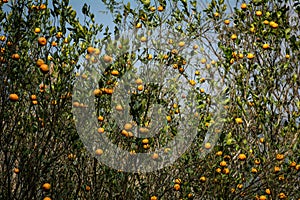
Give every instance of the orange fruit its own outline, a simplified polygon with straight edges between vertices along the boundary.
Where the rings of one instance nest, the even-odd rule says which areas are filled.
[[[274,172],[276,173],[280,171],[281,170],[280,167],[276,166],[274,168]]]
[[[155,153],[152,155],[152,159],[156,159],[160,156],[156,153]]]
[[[127,122],[124,126],[125,131],[126,130],[130,130],[132,128],[132,124],[128,123]]]
[[[37,27],[37,28],[34,29],[35,34],[36,33],[40,33],[41,31],[41,29]]]
[[[266,194],[270,195],[271,193],[270,189],[267,189],[265,190]]]
[[[227,164],[226,161],[221,161],[220,164],[220,166],[224,167],[228,165]]]
[[[260,160],[259,159],[255,159],[254,163],[257,165],[261,164],[260,163]]]
[[[45,4],[41,4],[40,7],[41,10],[45,10],[46,9],[46,5]]]
[[[51,185],[48,183],[44,183],[42,186],[43,189],[46,190],[50,190],[51,189]]]
[[[260,138],[259,141],[262,143],[264,143],[265,139],[264,141],[264,138]]]
[[[241,9],[243,9],[243,10],[247,8],[247,4],[246,3],[242,3],[241,5]]]
[[[270,47],[269,44],[263,44],[262,48],[263,46],[263,49],[268,49]]]
[[[41,72],[45,74],[49,72],[49,68],[47,64],[42,64],[40,67]]]
[[[261,16],[262,15],[262,11],[257,11],[255,12],[256,16]]]
[[[10,100],[14,102],[19,100],[19,98],[17,94],[10,94],[9,97]]]
[[[180,185],[179,184],[175,184],[174,187],[175,190],[178,191],[180,190]]]
[[[294,161],[290,163],[290,167],[295,167],[297,165],[295,161]]]
[[[288,55],[287,53],[285,56],[286,59],[289,59],[290,57],[289,53]]]
[[[90,189],[90,186],[87,185],[86,187],[86,191],[90,191],[91,187]]]
[[[87,53],[90,54],[94,53],[95,52],[95,48],[90,46],[90,47],[87,48]]]
[[[171,122],[172,119],[171,116],[166,116],[166,120],[169,122]]]
[[[247,58],[249,59],[253,59],[254,57],[255,56],[251,53],[248,53]]]
[[[156,9],[154,6],[151,6],[150,9],[150,11],[154,12]]]
[[[201,178],[200,176],[200,182],[202,182],[202,183],[206,181],[206,177],[202,176]]]
[[[140,85],[136,88],[140,91],[142,91],[144,89],[143,85]]]
[[[246,155],[244,154],[239,154],[238,159],[242,161],[244,161],[246,159]]]
[[[118,111],[122,111],[123,109],[124,108],[120,105],[118,105],[114,108]]]
[[[146,42],[147,40],[148,39],[144,36],[142,36],[140,40],[142,42]]]
[[[237,39],[237,35],[236,34],[232,34],[234,35],[231,35],[231,39],[233,40]]]
[[[98,116],[98,118],[96,118],[100,121],[103,121],[104,119],[104,117],[102,116]]]
[[[142,26],[142,24],[141,23],[137,23],[136,26],[136,28],[141,28]]]
[[[266,200],[267,199],[266,196],[262,195],[259,197],[259,200]]]
[[[270,24],[269,23],[269,21],[268,20],[264,20],[263,24],[264,23],[266,25]]]
[[[176,184],[181,184],[182,182],[180,178],[176,178],[175,181]]]
[[[117,70],[112,70],[111,73],[112,75],[117,76],[119,75],[119,71]]]
[[[100,96],[102,93],[103,92],[99,89],[95,89],[93,92],[95,96]]]
[[[17,54],[12,54],[12,59],[17,60],[18,60],[20,59],[20,55],[16,53]]]
[[[238,124],[242,124],[243,122],[242,118],[235,118],[235,122]]]
[[[97,149],[95,152],[96,155],[102,155],[103,154],[103,150],[101,149]]]
[[[215,154],[218,156],[222,156],[223,152],[221,151],[219,151]]]
[[[109,63],[111,63],[113,59],[112,58],[111,56],[105,55],[103,57],[104,62]]]
[[[216,171],[217,173],[221,173],[221,168],[217,168]]]
[[[210,145],[212,144],[208,142],[207,143],[206,142],[204,146],[206,149],[210,149],[212,145]]]
[[[223,174],[229,174],[230,172],[229,168],[224,168],[222,171]]]
[[[259,171],[255,168],[252,168],[251,171],[253,173],[257,173]]]
[[[177,44],[181,47],[183,47],[185,44],[185,42],[182,41]]]
[[[157,197],[155,196],[151,196],[150,200],[157,200]]]
[[[142,79],[138,78],[139,79],[136,79],[135,83],[139,85],[141,85],[143,83]]]
[[[146,138],[142,140],[143,145],[144,144],[148,144],[149,142],[150,141]]]
[[[164,7],[160,5],[161,6],[158,6],[157,10],[160,11],[160,12],[164,10]]]
[[[42,59],[38,59],[36,63],[38,67],[39,66],[40,67],[43,63],[44,65],[44,61]]]
[[[278,199],[284,199],[288,197],[283,193],[279,193],[278,197],[280,198]]]
[[[46,197],[42,200],[51,200],[51,198],[50,197]]]
[[[243,184],[238,184],[237,187],[238,188],[240,189],[243,188]]]
[[[230,20],[226,19],[225,21],[224,19],[224,23],[227,25],[230,24]]]
[[[280,160],[279,161],[284,159],[284,155],[282,154],[277,154],[276,156],[276,160]]]
[[[100,129],[99,127],[97,131],[99,132],[97,133],[104,133],[105,129],[104,131],[104,128],[100,127]]]
[[[20,171],[18,168],[14,168],[13,172],[14,170],[14,173],[18,174]]]
[[[47,43],[47,41],[45,37],[42,37],[38,38],[38,44],[41,46],[45,46]]]

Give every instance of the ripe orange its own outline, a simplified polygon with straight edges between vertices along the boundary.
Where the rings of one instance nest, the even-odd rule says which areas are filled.
[[[37,28],[34,29],[35,34],[36,33],[40,33],[41,31],[41,29],[37,27]]]
[[[94,53],[95,52],[95,48],[90,46],[90,47],[87,48],[87,53],[90,54]]]
[[[38,44],[41,46],[45,46],[47,43],[47,41],[45,37],[40,37],[38,40]]]
[[[50,197],[46,197],[42,200],[51,200],[51,198]]]
[[[97,133],[104,133],[105,129],[104,131],[104,128],[100,127],[100,129],[99,127],[97,131],[99,132]]]
[[[223,152],[221,151],[219,151],[215,154],[218,156],[222,156]]]
[[[146,42],[147,40],[148,39],[144,36],[142,36],[140,40],[142,42]]]
[[[229,174],[230,172],[229,168],[224,168],[222,171],[223,174]]]
[[[103,154],[103,150],[101,149],[97,149],[95,152],[96,155],[102,155]]]
[[[273,21],[272,20],[269,24],[272,28],[276,29],[278,26],[278,24]]]
[[[111,73],[112,75],[117,76],[119,75],[119,71],[117,70],[112,70]]]
[[[212,144],[208,142],[207,143],[206,142],[204,146],[206,149],[210,149],[212,145],[210,145]]]
[[[20,55],[16,53],[17,54],[12,54],[12,59],[17,60],[18,60],[20,59]]]
[[[201,178],[200,176],[200,182],[202,182],[202,183],[206,181],[206,177],[202,176]]]
[[[260,160],[259,159],[255,159],[254,163],[257,165],[261,164],[260,163]]]
[[[166,116],[166,120],[169,122],[171,122],[172,119],[171,116]]]
[[[241,9],[243,9],[243,10],[247,8],[247,4],[246,3],[242,3],[241,5]]]
[[[45,4],[41,4],[40,7],[41,10],[45,10],[46,9],[46,5]]]
[[[20,172],[19,168],[14,168],[13,172],[14,170],[14,173],[18,174]]]
[[[174,187],[175,190],[178,191],[180,190],[180,185],[179,184],[175,184]]]
[[[280,167],[276,166],[274,168],[274,172],[276,173],[280,171]]]
[[[276,160],[280,160],[279,161],[284,159],[284,155],[282,154],[277,154],[276,156]]]
[[[249,59],[253,59],[254,57],[255,56],[251,53],[248,53],[247,58]]]
[[[152,160],[153,158],[154,160],[158,158],[160,156],[156,153],[155,152],[152,156]]]
[[[259,197],[259,200],[266,200],[267,199],[266,196],[262,195]]]
[[[49,72],[49,68],[47,64],[42,64],[40,67],[41,72],[45,74]]]
[[[183,47],[185,44],[185,42],[182,41],[177,44],[181,47]]]
[[[9,97],[10,100],[14,102],[19,100],[19,98],[17,94],[10,94]]]
[[[175,184],[181,184],[182,182],[180,178],[176,178],[175,180]]]
[[[139,85],[141,85],[143,83],[142,79],[138,78],[139,79],[136,79],[135,83]]]
[[[132,124],[128,123],[127,122],[124,126],[125,131],[126,130],[130,130],[132,128]]]
[[[105,55],[103,57],[104,62],[109,63],[111,63],[113,59],[112,58],[111,56]]]
[[[259,171],[255,168],[252,168],[251,171],[253,173],[257,173]]]
[[[233,40],[237,39],[237,35],[236,34],[232,34],[234,35],[231,35],[231,39]]]
[[[148,144],[149,142],[150,141],[146,138],[142,140],[143,145],[144,144]]]
[[[218,173],[222,172],[221,171],[221,168],[217,168],[216,171]]]
[[[223,22],[227,25],[230,24],[230,20],[227,19]]]
[[[137,23],[136,26],[136,28],[141,28],[142,26],[142,24],[141,23]]]
[[[266,188],[268,189],[265,190],[266,194],[270,195],[271,193],[270,189]]]
[[[90,191],[91,187],[90,189],[90,186],[87,185],[86,187],[86,191]]]
[[[40,67],[43,63],[44,65],[44,61],[42,59],[38,59],[36,63],[38,67],[39,66]]]
[[[46,190],[50,190],[51,189],[51,185],[48,183],[44,183],[42,186],[43,189]]]
[[[235,118],[235,122],[238,124],[242,124],[243,122],[242,118]]]
[[[100,96],[102,93],[102,91],[98,88],[93,91],[93,92],[95,96]]]
[[[149,199],[152,200],[157,200],[157,197],[155,196],[153,196]]]
[[[140,91],[144,90],[143,89],[143,85],[140,85],[136,88]]]
[[[220,166],[224,167],[228,165],[227,164],[226,161],[221,161],[220,164]]]
[[[160,11],[160,12],[164,10],[164,7],[160,5],[161,6],[158,6],[157,10]]]
[[[270,47],[269,44],[263,44],[262,48],[263,46],[263,49],[268,49]]]
[[[244,161],[246,159],[246,155],[244,154],[239,154],[238,158],[240,159],[238,160]]]
[[[123,109],[124,108],[120,105],[118,105],[114,108],[118,111],[122,111]]]
[[[255,12],[256,16],[261,16],[262,15],[262,11],[257,11]]]

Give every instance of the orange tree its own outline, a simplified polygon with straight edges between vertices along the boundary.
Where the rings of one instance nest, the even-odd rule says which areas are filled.
[[[1,199],[86,199],[239,199],[300,199],[299,191],[299,87],[299,6],[286,1],[267,1],[235,2],[236,6],[230,5],[221,0],[204,5],[196,1],[137,1],[134,6],[114,1],[103,1],[114,18],[114,30],[104,29],[94,21],[95,16],[86,5],[81,9],[86,19],[81,23],[68,1],[13,1],[9,3],[2,0],[0,4],[7,7],[1,10],[1,55],[1,76],[0,195]],[[76,129],[82,131],[78,125],[89,126],[73,120],[72,110],[76,113],[89,109],[90,103],[95,105],[96,130],[87,130],[100,135],[106,134],[113,143],[130,152],[133,157],[138,153],[149,153],[151,160],[159,160],[173,151],[172,146],[165,146],[162,153],[152,153],[155,148],[169,143],[178,133],[178,124],[186,120],[183,114],[183,103],[188,104],[190,99],[176,95],[180,87],[189,87],[196,98],[197,135],[187,151],[171,165],[153,172],[142,172],[130,173],[108,167],[99,163],[93,156],[106,156],[105,148],[85,147],[81,141],[95,139],[93,134],[78,135]],[[114,104],[113,96],[124,94],[118,90],[126,77],[134,82],[129,86],[131,95],[129,108],[132,119],[123,121],[125,127],[118,127],[114,113],[125,110],[125,105]],[[148,116],[149,104],[160,103],[167,112],[163,114],[161,129],[155,130],[160,134],[142,139],[134,136],[133,127],[142,126],[139,132],[143,133],[156,121]],[[162,67],[173,76],[161,85],[148,83],[143,73],[157,74],[158,67]],[[90,100],[79,91],[71,101],[74,83],[79,80],[84,89],[91,79],[98,80],[96,85],[90,92],[94,95]],[[217,99],[213,89],[226,84],[220,92],[227,99]],[[217,119],[213,114],[224,108],[226,114]],[[214,140],[210,141],[206,139],[207,130]],[[176,84],[177,77],[181,77],[183,81]],[[167,90],[162,88],[164,84],[168,86]]]

